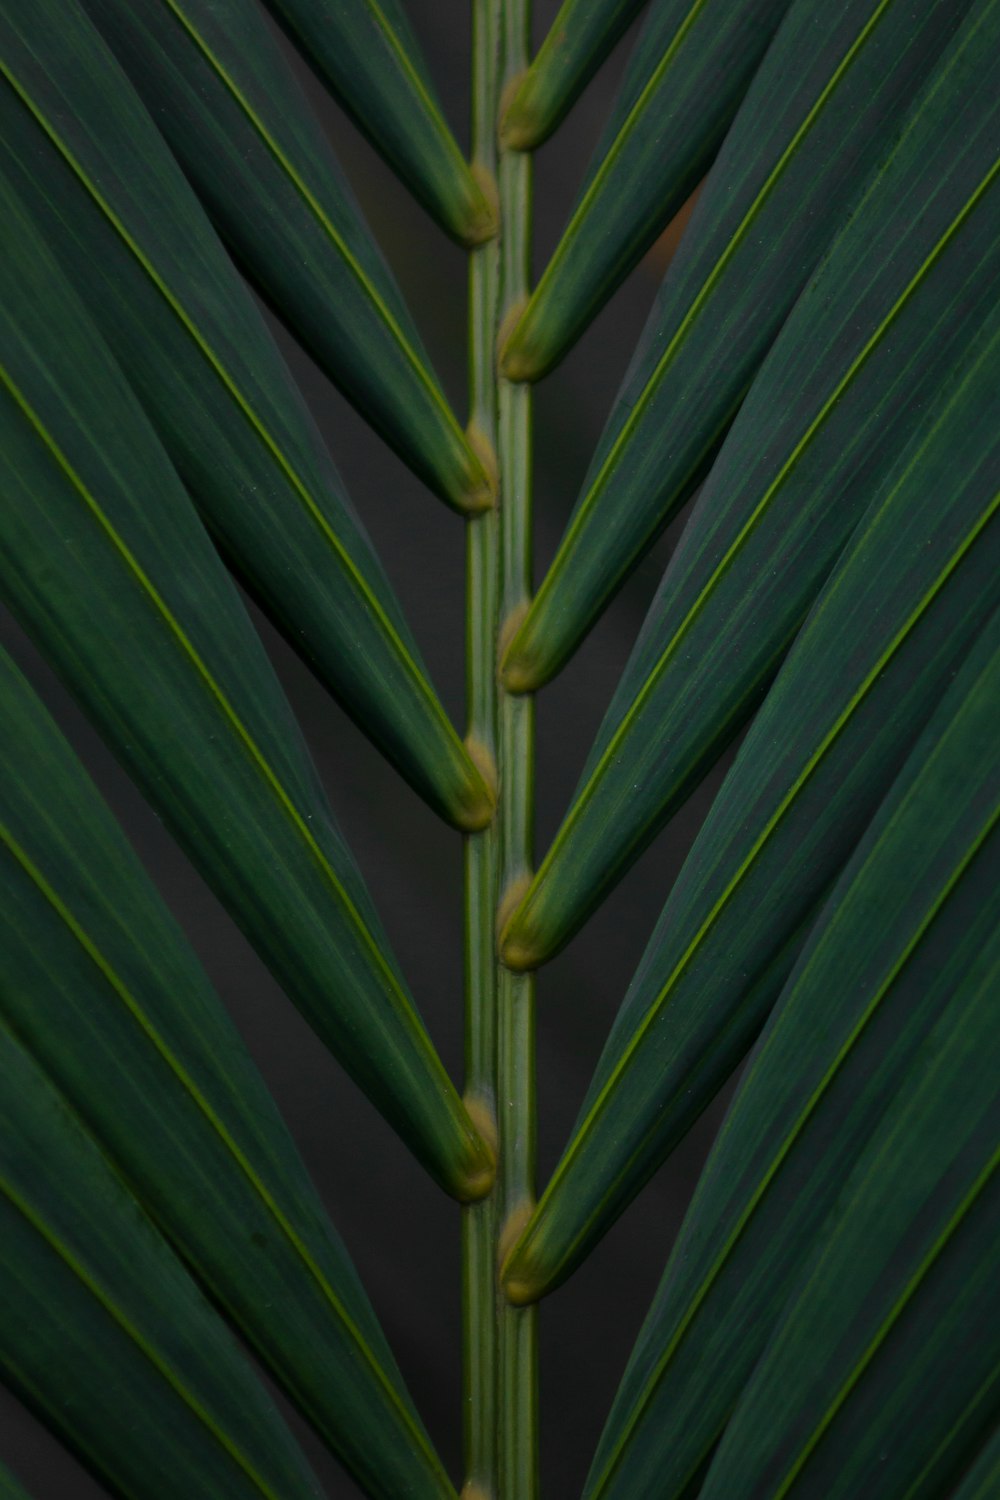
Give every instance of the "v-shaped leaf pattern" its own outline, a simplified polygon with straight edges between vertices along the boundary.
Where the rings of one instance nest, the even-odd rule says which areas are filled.
[[[412,637],[332,464],[256,310],[173,159],[122,72],[82,12],[44,2],[30,12],[0,4],[0,110],[4,149],[1,161],[96,319],[228,557],[292,642],[385,753],[436,808],[462,827],[483,826],[492,816],[493,795],[459,740],[427,679]]]
[[[0,576],[12,607],[313,1025],[443,1185],[463,1196],[487,1190],[492,1172],[489,1159],[419,1021],[354,862],[343,844],[290,711],[237,595],[139,406],[10,189],[1,183],[10,252],[2,267],[4,475]]]
[[[452,1492],[410,1402],[349,1258],[328,1220],[269,1094],[199,965],[70,749],[10,660],[0,655],[0,697],[6,734],[0,749],[0,885],[3,891],[0,1016],[85,1120],[150,1211],[231,1317],[370,1493],[446,1495]]]

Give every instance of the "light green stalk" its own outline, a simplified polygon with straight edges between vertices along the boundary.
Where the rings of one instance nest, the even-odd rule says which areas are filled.
[[[497,1425],[496,1421],[498,1369],[496,1250],[497,1193],[463,1210],[463,1419],[467,1493],[498,1500]],[[479,1122],[491,1121],[496,1134],[497,1025],[495,931],[500,828],[497,820],[487,830],[465,838],[465,1028],[466,1101]],[[497,508],[467,522],[467,586],[466,675],[470,746],[496,766],[499,757],[496,691],[499,513]],[[500,255],[496,239],[471,251],[469,292],[470,434],[481,449],[496,452],[498,435],[495,340],[498,323]],[[499,39],[498,0],[473,0],[472,144],[474,169],[494,179],[497,167],[494,123],[498,103],[495,61]]]
[[[497,911],[531,875],[533,839],[534,707],[531,696],[509,697],[497,684],[498,643],[527,606],[531,585],[531,387],[510,384],[496,376],[498,340],[529,292],[532,166],[528,155],[497,151],[496,128],[504,86],[528,65],[530,0],[473,0],[473,162],[482,176],[498,180],[501,238],[472,252],[470,275],[470,394],[473,437],[496,455],[499,472],[498,509],[468,521],[467,682],[471,744],[497,767],[500,794],[494,826],[466,839],[467,1096],[479,1118],[496,1120],[500,1168],[493,1197],[464,1210],[463,1246],[464,1386],[467,1495],[495,1500],[533,1500],[537,1493],[537,1312],[510,1306],[498,1291],[497,1270],[502,1246],[531,1209],[535,1184],[534,980],[531,975],[515,975],[498,964],[496,952]]]

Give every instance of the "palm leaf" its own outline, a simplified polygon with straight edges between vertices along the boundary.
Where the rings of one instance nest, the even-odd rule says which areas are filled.
[[[461,1196],[483,1192],[491,1176],[485,1152],[417,1017],[356,867],[338,832],[290,711],[238,597],[139,406],[10,189],[0,183],[9,248],[0,271],[5,499],[0,518],[0,574],[9,603],[307,1018],[436,1178]]]
[[[559,670],[655,538],[701,481],[765,354],[867,177],[893,145],[907,109],[965,15],[969,0],[851,0],[833,7],[815,0],[796,0],[769,50],[713,168],[640,341],[553,564],[505,655],[503,678],[510,691],[535,690]],[[515,328],[506,349],[503,368],[510,376],[529,374],[528,352]]]
[[[1,1377],[121,1496],[215,1500],[220,1496],[275,1500],[319,1497],[319,1487],[277,1413],[216,1315],[62,1100],[14,1039],[0,1026],[0,1258],[5,1288],[5,1312],[0,1328]]]
[[[542,144],[556,129],[612,49],[648,0],[564,0],[539,50],[526,72],[517,80],[501,117],[501,141],[510,149],[531,150]]]
[[[505,938],[505,957],[516,965],[536,963],[556,952],[639,855],[756,707],[805,615],[875,490],[909,438],[923,428],[925,407],[996,304],[1000,279],[1000,107],[990,69],[991,39],[1000,46],[1000,4],[985,0],[947,58],[932,90],[807,289],[771,352],[723,448],[656,597],[586,764],[574,802]]]
[[[785,1303],[790,1285],[819,1235],[851,1170],[935,1026],[951,1025],[954,997],[982,985],[981,954],[994,938],[1000,918],[1000,784],[994,734],[1000,670],[1000,617],[994,616],[850,861],[765,1031],[705,1172],[633,1355],[593,1465],[591,1494],[667,1499],[679,1494],[716,1443]]]
[[[1000,307],[996,309],[960,380],[904,454],[823,593],[767,699],[693,847],[649,944],[600,1060],[571,1142],[513,1259],[507,1277],[534,1295],[565,1277],[631,1200],[717,1091],[750,1045],[795,956],[791,941],[852,849],[969,642],[1000,595],[1000,455],[997,391],[1000,374]]]
[[[3,945],[0,960],[0,1017],[85,1121],[157,1222],[370,1494],[446,1496],[452,1491],[411,1406],[383,1336],[341,1241],[332,1229],[273,1103],[217,997],[78,761],[14,665],[0,654],[0,697],[6,734],[0,748],[0,825]]]
[[[497,232],[496,188],[490,177],[469,168],[448,126],[409,28],[401,25],[403,7],[380,0],[267,0],[267,5],[379,153],[443,229],[461,243],[472,247],[492,238]]]
[[[47,240],[98,323],[230,560],[288,637],[372,738],[433,806],[462,827],[480,826],[491,817],[492,799],[427,681],[417,650],[366,536],[342,492],[339,478],[258,314],[184,178],[121,70],[78,6],[48,0],[27,9],[5,0],[0,5],[0,109],[5,169],[44,230]]]
[[[995,1059],[996,999],[1000,982],[1000,930],[996,918],[1000,801],[996,751],[996,706],[1000,689],[1000,634],[995,626],[985,649],[959,681],[969,696],[960,708],[952,700],[904,773],[905,797],[891,798],[899,834],[907,821],[907,838],[895,838],[882,817],[877,830],[895,843],[895,859],[865,894],[863,911],[855,904],[863,866],[811,946],[809,960],[826,971],[812,995],[828,1013],[832,983],[841,996],[845,969],[865,975],[859,991],[872,1009],[909,963],[925,922],[933,945],[938,935],[931,889],[945,864],[935,837],[952,823],[947,803],[954,796],[966,811],[970,838],[933,894],[946,902],[971,864],[990,859],[975,893],[981,909],[994,897],[993,917],[974,948],[968,928],[947,933],[915,996],[939,993],[946,1007],[841,1194],[739,1403],[701,1493],[708,1500],[820,1496],[833,1500],[875,1492],[889,1499],[943,1493],[975,1452],[1000,1409],[1000,1288],[995,1273],[995,1247],[1000,1228],[1000,1080]],[[952,940],[969,954],[968,971],[957,983],[939,983]],[[855,1100],[842,1097],[841,1115],[851,1121]],[[884,937],[889,924],[897,941],[894,955]],[[873,840],[863,848],[872,865]]]
[[[112,46],[222,234],[254,280],[321,365],[371,423],[443,500],[463,511],[491,502],[489,479],[442,395],[410,316],[297,85],[271,37],[255,0],[158,0],[139,8],[125,0],[83,0],[84,7]]]
[[[618,99],[568,223],[511,339],[505,367],[511,375],[537,380],[562,359],[689,196],[711,164],[790,0],[654,0],[629,64]],[[532,78],[541,53],[511,108],[530,110]]]
[[[462,1213],[463,1498],[538,1500],[537,1301],[581,1264],[741,1063],[742,1076],[597,1445],[584,1500],[982,1500],[997,1487],[1000,1407],[1000,1086],[996,1066],[1000,907],[1000,0],[654,0],[564,234],[531,294],[532,147],[549,134],[641,8],[643,0],[567,0],[532,65],[530,0],[472,0],[471,164],[455,141],[401,0],[0,0],[0,595],[312,1028]],[[373,1500],[457,1500],[351,1262],[220,1000],[77,759],[15,666],[0,656],[0,1274],[0,1375],[122,1500],[319,1500],[316,1480],[268,1396],[271,1379]],[[466,834],[464,868],[466,1099],[460,1098],[434,1049],[234,578],[426,803]],[[561,950],[739,734],[746,736],[685,859],[610,1032],[567,1147],[537,1206],[533,980],[516,978]],[[467,525],[466,742],[443,709],[389,582],[244,276],[385,441]],[[531,383],[562,358],[706,171],[693,215],[616,400],[556,557],[531,596]],[[469,261],[470,425],[462,431],[410,316],[262,5]],[[533,693],[566,663],[626,578],[704,481],[553,842],[534,873]],[[436,39],[452,51],[464,31],[441,13]],[[26,1498],[0,1464],[0,1493]]]

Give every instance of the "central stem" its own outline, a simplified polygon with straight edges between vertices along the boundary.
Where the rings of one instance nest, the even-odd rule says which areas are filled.
[[[473,163],[485,180],[498,183],[501,238],[472,252],[470,271],[470,433],[498,469],[497,509],[468,522],[467,680],[471,747],[498,775],[498,812],[493,828],[466,840],[466,1041],[467,1101],[481,1120],[495,1123],[500,1158],[496,1189],[491,1198],[463,1211],[463,1278],[465,1439],[467,1500],[534,1500],[537,1493],[537,1313],[509,1305],[499,1292],[496,1272],[502,1250],[533,1205],[535,1169],[534,985],[532,975],[515,975],[498,964],[495,939],[498,911],[528,879],[532,865],[534,700],[506,694],[497,684],[498,646],[528,603],[531,585],[531,397],[528,385],[514,385],[496,376],[498,339],[529,293],[532,163],[526,154],[498,151],[496,129],[503,87],[528,65],[530,0],[473,0]]]

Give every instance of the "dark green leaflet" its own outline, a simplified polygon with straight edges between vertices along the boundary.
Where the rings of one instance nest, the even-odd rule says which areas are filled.
[[[633,20],[643,8],[647,0],[565,0],[539,50],[508,103],[501,120],[501,138],[508,147],[529,151],[542,144],[556,129],[599,67]]]
[[[790,0],[654,0],[627,70],[620,95],[567,226],[504,352],[504,368],[513,378],[538,379],[562,359],[688,197],[708,169]]]
[[[843,864],[986,613],[1000,600],[1000,311],[998,306],[955,389],[929,418],[875,502],[807,622],[753,726],[682,869],[606,1044],[572,1138],[506,1275],[533,1296],[558,1283],[587,1254],[709,1102],[751,1044],[790,966],[789,940]],[[775,957],[785,949],[786,965],[774,972]]]
[[[619,1391],[592,1469],[593,1494],[672,1497],[715,1444],[774,1326],[790,1288],[847,1177],[928,1036],[966,983],[982,984],[979,962],[1000,924],[1000,765],[995,752],[1000,680],[1000,617],[994,615],[953,687],[949,690],[842,876],[770,1020],[718,1139]]]
[[[436,1179],[458,1196],[477,1195],[489,1185],[488,1157],[421,1025],[356,867],[338,832],[291,712],[227,575],[141,409],[12,192],[0,181],[6,236],[0,275],[3,362],[0,371],[4,504],[0,511],[0,581],[5,597],[303,1013]]]
[[[868,176],[891,147],[913,99],[963,19],[970,0],[859,0],[795,0],[763,62],[709,176],[679,252],[672,263],[588,472],[584,487],[552,566],[504,659],[504,680],[512,691],[534,690],[558,672],[653,540],[698,485],[771,343]]]
[[[994,46],[1000,46],[1000,3],[981,0],[897,145],[803,295],[754,383],[701,495],[652,606],[586,765],[576,798],[506,936],[506,957],[516,965],[542,961],[565,943],[653,837],[756,707],[808,609],[875,490],[912,434],[921,430],[925,408],[997,301],[1000,277],[1000,103],[990,69]]]
[[[447,234],[470,247],[496,235],[495,184],[485,182],[469,168],[445,120],[423,64],[415,50],[411,34],[399,25],[404,8],[378,0],[265,0],[268,8],[291,36],[368,139]]]
[[[1000,1490],[1000,1428],[997,1428],[987,1442],[978,1458],[954,1493],[952,1500],[992,1500]]]
[[[451,1490],[402,1386],[393,1359],[347,1254],[327,1218],[273,1102],[216,995],[121,833],[65,741],[13,664],[0,653],[0,889],[0,1016],[81,1115],[147,1208],[317,1427],[372,1495],[450,1496]]]
[[[937,999],[942,1008],[846,1185],[828,1188],[837,1208],[812,1248],[764,1355],[752,1373],[703,1488],[704,1500],[809,1497],[837,1500],[872,1492],[891,1496],[943,1494],[978,1448],[1000,1409],[1000,1292],[994,1260],[1000,1221],[1000,1075],[996,1067],[996,1002],[1000,987],[1000,924],[996,921],[1000,866],[1000,763],[996,754],[997,705],[1000,700],[1000,620],[995,618],[910,760],[821,920],[789,990],[789,1008],[809,993],[814,1015],[833,1025],[827,1044],[830,1069],[802,1113],[818,1121],[822,1092],[860,1034],[862,1047],[879,1011],[915,963],[924,963],[923,981],[910,988],[911,1004]],[[900,1008],[887,1053],[902,1044],[910,1024],[905,1001]],[[947,982],[944,974],[957,945],[967,952],[967,971]],[[838,1100],[843,1129],[852,1130],[856,1098],[848,1091]],[[951,901],[967,901],[967,923],[948,926]],[[966,823],[967,843],[947,847],[960,821]]]
[[[7,1468],[0,1462],[0,1500],[29,1500],[27,1493]]]
[[[48,0],[27,8],[3,0],[0,4],[0,158],[103,332],[235,568],[295,646],[388,757],[434,807],[459,826],[479,826],[491,816],[492,798],[434,694],[398,605],[266,328],[182,174],[118,65],[79,7]]]
[[[443,500],[463,511],[493,503],[487,476],[446,402],[409,315],[325,141],[254,0],[154,0],[138,8],[128,0],[83,0],[84,7],[105,35],[232,250],[317,360],[372,424]]]
[[[0,1025],[0,1269],[4,1285],[4,1314],[0,1322],[0,1376],[119,1493],[154,1500],[317,1500],[321,1492],[299,1450],[226,1329],[55,1089],[7,1031]]]

